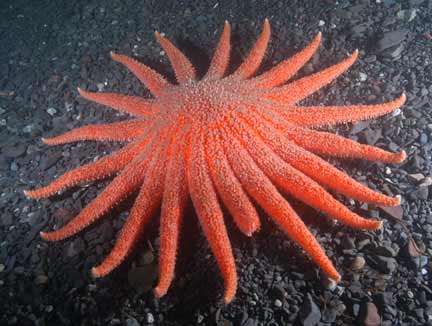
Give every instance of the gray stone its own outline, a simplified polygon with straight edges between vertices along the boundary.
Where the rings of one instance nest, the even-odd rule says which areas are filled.
[[[321,318],[321,312],[320,310],[313,300],[310,294],[308,293],[304,301],[299,315],[302,325],[307,326],[313,326],[318,324]]]
[[[403,41],[408,34],[408,30],[406,29],[400,29],[398,30],[385,33],[384,33],[383,37],[377,42],[377,50],[380,52],[397,45]]]

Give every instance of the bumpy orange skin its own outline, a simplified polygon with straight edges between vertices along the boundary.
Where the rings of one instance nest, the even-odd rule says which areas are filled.
[[[285,84],[312,56],[319,46],[321,33],[305,49],[259,76],[251,78],[261,64],[270,36],[270,25],[266,19],[261,35],[240,67],[231,75],[224,77],[229,62],[230,44],[230,27],[227,21],[207,74],[199,81],[191,63],[178,49],[159,33],[155,34],[172,63],[179,84],[173,85],[152,69],[127,56],[111,53],[113,59],[125,65],[148,87],[156,98],[152,99],[109,93],[91,93],[79,89],[80,95],[86,99],[129,113],[137,118],[113,124],[85,126],[43,141],[50,145],[86,140],[107,141],[130,141],[122,149],[99,160],[68,172],[47,186],[24,193],[31,198],[43,198],[79,183],[98,179],[118,173],[109,186],[77,216],[66,225],[54,232],[42,232],[40,236],[49,241],[58,241],[72,236],[100,218],[111,208],[134,191],[140,189],[138,196],[122,231],[113,249],[101,264],[92,269],[93,276],[100,277],[108,274],[124,260],[140,237],[153,213],[161,206],[159,283],[155,289],[156,296],[161,297],[167,292],[173,278],[180,228],[185,207],[191,199],[205,235],[215,256],[225,282],[224,302],[228,303],[233,299],[237,286],[237,276],[231,247],[219,202],[224,202],[240,231],[249,236],[259,229],[261,222],[252,201],[260,205],[283,231],[302,248],[331,279],[340,280],[339,274],[317,241],[278,189],[354,228],[373,230],[382,227],[382,222],[365,219],[350,211],[327,192],[322,185],[355,199],[381,205],[398,205],[400,200],[376,192],[357,182],[316,155],[355,158],[391,163],[401,163],[405,158],[405,152],[391,153],[372,146],[362,145],[345,138],[311,128],[339,123],[353,122],[386,114],[400,107],[405,102],[405,96],[384,104],[337,107],[301,107],[294,104],[329,83],[352,65],[357,57],[357,51],[342,62],[315,74]]]

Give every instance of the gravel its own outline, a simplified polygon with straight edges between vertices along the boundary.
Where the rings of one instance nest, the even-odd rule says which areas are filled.
[[[296,325],[402,325],[426,325],[432,322],[431,260],[432,250],[432,156],[432,53],[432,0],[392,1],[388,0],[334,1],[146,1],[128,0],[100,1],[19,1],[5,1],[0,7],[0,77],[0,280],[0,325],[215,325],[219,326]],[[357,231],[331,222],[320,214],[298,203],[293,204],[342,274],[342,280],[337,286],[324,277],[315,265],[262,214],[262,229],[252,238],[243,237],[227,217],[239,278],[239,287],[235,300],[228,306],[222,305],[223,284],[217,267],[191,209],[182,232],[175,280],[167,295],[160,300],[155,299],[151,291],[157,279],[158,219],[150,226],[135,251],[115,272],[100,280],[93,280],[88,272],[110,251],[130,208],[131,200],[106,216],[102,221],[72,239],[59,243],[46,243],[38,237],[39,231],[64,225],[96,196],[108,181],[81,186],[41,201],[26,200],[21,190],[47,183],[66,171],[120,148],[119,144],[81,143],[49,147],[39,140],[85,124],[120,121],[126,116],[79,99],[76,88],[117,92],[149,97],[148,93],[132,75],[108,58],[111,50],[131,55],[173,78],[173,74],[154,39],[154,30],[164,31],[196,64],[199,74],[204,74],[225,19],[232,23],[233,39],[232,69],[238,65],[259,32],[266,16],[270,19],[273,36],[261,72],[303,47],[321,30],[324,40],[319,52],[298,75],[304,75],[338,62],[355,49],[361,50],[358,63],[336,81],[303,102],[307,105],[332,105],[377,103],[394,98],[404,90],[409,98],[400,113],[330,130],[359,141],[393,151],[406,150],[409,158],[403,165],[389,165],[360,161],[330,160],[334,164],[365,184],[389,195],[402,197],[402,205],[391,208],[377,207],[338,197],[351,209],[364,216],[385,220],[384,229],[378,232]]]

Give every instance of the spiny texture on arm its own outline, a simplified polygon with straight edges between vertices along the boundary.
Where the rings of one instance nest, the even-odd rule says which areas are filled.
[[[306,251],[311,257],[329,276],[338,281],[341,277],[316,240],[286,200],[281,195],[276,188],[257,165],[238,140],[232,134],[228,135],[226,130],[223,135],[223,142],[226,147],[226,152],[235,171],[249,195],[264,209],[275,222],[286,234]]]
[[[215,187],[223,202],[227,207],[239,229],[248,236],[251,236],[260,227],[260,223],[258,215],[252,203],[242,187],[241,183],[235,175],[218,140],[219,139],[212,133],[208,134],[207,150],[207,160]]]
[[[100,264],[91,270],[94,277],[105,276],[122,263],[142,236],[153,215],[161,206],[160,237],[159,280],[154,292],[158,298],[167,293],[175,274],[176,256],[186,207],[191,202],[221,272],[225,285],[224,300],[227,304],[234,298],[238,281],[235,262],[221,206],[225,206],[239,230],[249,237],[260,228],[260,220],[254,203],[258,204],[284,233],[306,252],[328,277],[338,281],[342,278],[313,235],[280,192],[287,193],[344,224],[358,229],[373,230],[382,227],[382,222],[366,219],[352,212],[329,193],[326,188],[358,200],[381,205],[399,205],[400,199],[379,193],[354,180],[317,155],[371,160],[386,163],[400,163],[406,158],[406,152],[392,153],[373,146],[364,145],[328,132],[313,130],[318,127],[363,120],[384,115],[402,106],[405,101],[405,94],[392,101],[380,104],[319,107],[294,106],[297,102],[328,84],[349,68],[357,58],[357,51],[338,64],[292,82],[288,82],[317,51],[321,40],[320,32],[303,50],[260,75],[254,76],[264,57],[271,33],[269,21],[265,20],[262,32],[241,65],[231,75],[226,76],[230,55],[230,24],[226,22],[209,68],[203,79],[198,80],[195,69],[187,57],[166,38],[156,31],[156,37],[166,53],[173,67],[178,84],[172,84],[153,69],[132,58],[111,52],[112,59],[126,66],[148,88],[155,98],[149,99],[112,93],[96,93],[78,90],[83,98],[132,115],[133,119],[115,123],[84,126],[55,137],[42,139],[48,146],[80,141],[116,141],[129,142],[123,148],[96,161],[67,172],[48,185],[25,193],[29,198],[44,198],[80,183],[92,181],[116,174],[110,184],[73,219],[55,231],[40,233],[45,240],[56,241],[71,237],[99,219],[122,200],[133,193],[138,193],[124,226],[112,250]]]
[[[204,131],[197,129],[194,134],[195,141],[191,141],[186,153],[188,170],[188,184],[192,201],[200,221],[201,226],[218,263],[225,282],[224,302],[229,302],[233,299],[237,286],[237,277],[235,265],[230,242],[224,222],[222,212],[212,183],[208,166],[205,160],[204,137]]]
[[[173,137],[173,144],[170,149],[167,170],[164,182],[164,189],[161,212],[160,225],[160,245],[159,268],[159,278],[158,283],[154,291],[157,297],[161,297],[166,294],[174,276],[175,262],[178,245],[180,228],[183,217],[185,207],[189,198],[188,194],[185,153],[188,146],[187,141],[190,137],[188,128]]]
[[[161,146],[156,151],[156,155],[150,160],[146,160],[146,171],[141,170],[139,174],[143,175],[141,188],[134,205],[118,238],[115,245],[109,254],[100,265],[93,268],[91,273],[95,277],[99,277],[104,276],[110,272],[115,268],[123,261],[133,248],[160,202],[162,197],[163,189],[163,183],[165,172],[165,163],[162,158],[167,152],[169,140],[165,138],[162,142]],[[164,163],[160,164],[161,160]]]
[[[212,60],[209,69],[203,79],[218,79],[224,76],[225,72],[228,67],[230,54],[230,24],[225,20],[225,25],[219,42]]]

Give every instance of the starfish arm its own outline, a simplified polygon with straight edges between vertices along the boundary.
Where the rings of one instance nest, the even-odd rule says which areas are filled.
[[[231,124],[232,128],[242,140],[251,156],[266,175],[281,189],[295,198],[316,209],[323,211],[341,222],[354,228],[372,230],[376,230],[382,226],[382,221],[367,220],[352,212],[346,207],[335,199],[317,183],[285,162],[268,147],[256,132],[243,122],[244,118],[241,114],[236,122]]]
[[[269,91],[263,92],[261,96],[277,103],[288,105],[292,105],[317,91],[318,90],[328,84],[344,72],[356,61],[358,54],[358,49],[352,55],[343,61],[319,72],[295,81],[284,86],[279,87]]]
[[[148,155],[143,158],[141,154],[135,158],[132,162],[128,164],[122,172],[106,187],[102,193],[91,202],[73,219],[67,224],[58,230],[50,232],[41,232],[41,236],[44,240],[51,241],[57,241],[62,240],[74,235],[96,221],[128,195],[140,187],[143,181],[145,173],[149,163]]]
[[[189,197],[188,193],[184,152],[186,151],[186,140],[188,137],[187,132],[178,136],[174,149],[168,156],[169,162],[165,179],[164,192],[163,196],[160,223],[160,242],[159,265],[159,278],[158,283],[154,291],[155,295],[159,298],[165,295],[174,277],[175,264],[180,228],[183,217],[183,213]]]
[[[253,232],[259,229],[260,223],[258,215],[254,207],[231,168],[219,142],[221,141],[212,133],[209,133],[208,141],[206,145],[207,151],[206,156],[214,185],[224,203],[228,209],[239,229],[248,236],[251,236]]]
[[[164,77],[152,69],[132,58],[124,55],[117,54],[111,51],[110,52],[112,59],[126,66],[151,92],[155,96],[160,95],[170,84]]]
[[[24,191],[25,195],[30,198],[45,198],[65,189],[73,186],[82,182],[88,182],[104,178],[121,170],[134,158],[142,151],[148,147],[152,139],[151,133],[146,135],[143,135],[141,139],[126,146],[119,150],[102,158],[95,162],[90,163],[67,172],[48,185],[34,190],[28,190]]]
[[[380,205],[387,205],[391,206],[400,204],[400,199],[387,196],[378,192],[372,190],[351,178],[347,175],[316,155],[303,149],[283,136],[282,132],[273,128],[271,124],[263,118],[258,117],[262,115],[259,110],[255,109],[257,116],[249,115],[247,123],[258,133],[275,152],[278,155],[286,162],[318,182],[349,197],[363,201]],[[278,125],[282,130],[285,124],[279,120]],[[287,128],[291,127],[288,124]]]
[[[281,131],[287,139],[302,147],[306,150],[317,154],[345,158],[358,158],[372,161],[376,161],[386,163],[402,163],[406,158],[406,152],[402,151],[398,153],[392,153],[373,146],[364,145],[343,137],[326,132],[311,130],[284,122],[283,124],[279,123],[284,120],[278,115],[268,112],[262,112],[266,116],[266,120],[270,122],[272,126]]]
[[[374,105],[364,105],[342,106],[314,107],[302,107],[280,108],[276,109],[277,112],[290,123],[305,127],[312,128],[332,125],[340,123],[356,122],[381,116],[391,112],[397,109],[403,105],[406,99],[405,93],[398,98],[390,102]]]
[[[219,266],[225,283],[224,302],[229,303],[233,298],[235,294],[237,286],[237,276],[235,264],[230,242],[225,225],[222,212],[220,208],[215,190],[213,186],[205,158],[204,147],[204,136],[200,129],[197,133],[192,133],[196,136],[187,153],[187,168],[188,182],[191,198],[202,228],[214,255]]]
[[[271,30],[269,20],[265,19],[262,32],[255,44],[249,53],[247,57],[235,72],[231,76],[232,78],[241,79],[246,79],[253,75],[259,67],[264,57],[265,52],[269,41]]]
[[[377,147],[360,144],[349,139],[326,132],[303,129],[294,136],[291,134],[292,130],[287,130],[286,137],[307,150],[318,154],[337,157],[348,158],[358,158],[372,161],[376,161],[386,163],[401,163],[406,159],[406,155],[405,151],[394,153],[383,150]]]
[[[162,159],[166,153],[166,146],[162,145],[154,157],[150,161],[146,172],[141,170],[143,176],[139,182],[143,182],[139,193],[129,215],[113,248],[106,258],[97,266],[92,268],[91,272],[93,277],[97,278],[105,276],[121,264],[133,248],[159,205],[162,197],[163,189],[164,168],[166,160]],[[169,143],[165,139],[164,144]]]
[[[226,155],[242,185],[249,194],[267,213],[278,226],[285,233],[296,243],[305,250],[312,259],[328,276],[337,281],[339,281],[341,277],[315,238],[289,204],[281,195],[272,183],[260,169],[239,141],[230,133],[226,132],[222,134]]]
[[[154,114],[158,109],[154,99],[146,99],[136,96],[123,95],[114,93],[105,93],[89,92],[78,88],[80,96],[90,101],[110,107],[120,111],[128,113],[134,116],[143,117],[147,117]]]
[[[250,86],[258,88],[271,88],[280,85],[288,80],[303,67],[306,62],[311,58],[318,48],[321,40],[321,31],[306,48],[296,54],[292,57],[283,61],[274,67],[270,70],[252,79],[248,83]]]
[[[58,136],[50,138],[42,138],[43,142],[48,145],[56,145],[86,140],[101,141],[130,141],[135,139],[144,133],[146,128],[148,127],[151,122],[142,120],[134,120],[130,121],[124,121],[110,124],[92,125],[77,128]]]
[[[157,40],[166,52],[174,70],[177,80],[181,84],[196,80],[196,73],[194,68],[190,62],[182,52],[176,47],[167,39],[159,33],[155,31],[155,35]]]
[[[221,36],[217,47],[209,68],[204,78],[205,79],[218,79],[223,77],[227,68],[229,63],[230,53],[230,35],[231,31],[229,21],[225,21],[224,29]]]
[[[392,206],[400,204],[400,199],[387,196],[371,189],[356,181],[324,160],[296,145],[285,138],[282,133],[269,125],[267,121],[250,116],[247,123],[263,138],[271,149],[287,163],[316,181],[340,193],[355,199],[379,205],[385,205]]]

